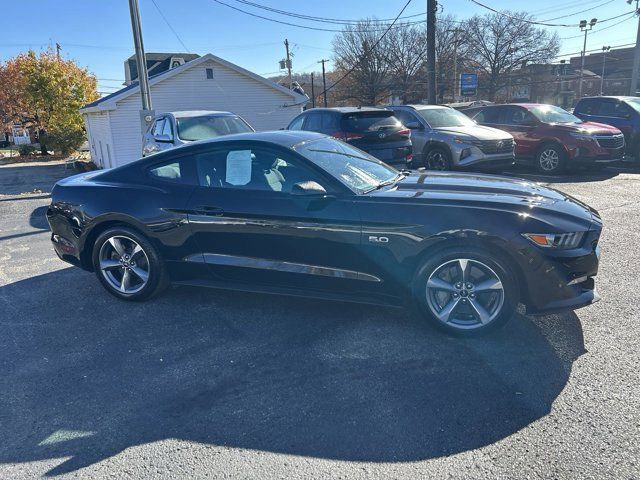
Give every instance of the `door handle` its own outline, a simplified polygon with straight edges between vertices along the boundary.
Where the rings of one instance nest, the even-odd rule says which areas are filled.
[[[219,216],[223,215],[224,211],[223,209],[218,207],[205,205],[203,205],[195,207],[195,211],[199,214],[204,215]]]

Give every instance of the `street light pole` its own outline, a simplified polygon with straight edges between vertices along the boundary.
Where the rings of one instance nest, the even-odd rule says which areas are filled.
[[[636,8],[635,12],[638,17],[638,21],[637,34],[635,48],[633,65],[630,88],[630,95],[634,97],[637,93],[637,89],[640,66],[640,15],[639,0],[635,0],[636,4]],[[628,5],[632,3],[632,0],[627,0]]]
[[[458,27],[453,29],[446,31],[454,33],[454,40],[453,45],[454,49],[453,54],[454,54],[453,59],[453,77],[452,102],[456,102],[457,92],[458,88],[457,71],[457,55],[458,37],[458,33],[461,31]]]
[[[584,40],[583,49],[581,53],[581,65],[579,81],[578,91],[578,98],[582,98],[583,86],[583,79],[586,50],[587,33],[594,27],[597,21],[597,18],[592,18],[587,24],[587,20],[581,20],[579,24],[580,30],[585,32]]]
[[[604,46],[602,47],[603,55],[602,72],[601,77],[600,94],[602,97],[603,93],[604,81],[605,73],[606,57],[606,53],[612,48],[609,46]]]
[[[140,110],[140,114],[142,134],[144,136],[148,127],[153,120],[154,116],[150,94],[148,74],[142,36],[141,24],[140,17],[138,0],[129,0],[130,13],[135,51],[138,74],[138,78],[142,102],[142,110]]]

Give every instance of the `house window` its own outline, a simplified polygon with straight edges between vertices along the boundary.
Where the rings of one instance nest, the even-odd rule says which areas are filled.
[[[211,68],[206,68],[206,78],[209,79],[213,79],[213,69]]]

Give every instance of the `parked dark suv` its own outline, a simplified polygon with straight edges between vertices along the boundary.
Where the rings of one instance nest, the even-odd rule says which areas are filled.
[[[625,137],[626,149],[626,153],[634,157],[636,161],[640,162],[640,98],[627,96],[605,96],[601,97],[589,97],[581,99],[577,104],[573,114],[585,121],[597,122],[613,126],[621,130]]]
[[[516,143],[515,155],[517,160],[532,161],[541,172],[549,174],[560,172],[569,167],[582,166],[602,166],[622,159],[624,151],[624,138],[622,132],[614,127],[600,123],[586,122],[559,107],[549,105],[528,103],[530,104],[509,104],[488,106],[468,109],[463,112],[480,124],[498,128],[512,134]]]
[[[303,130],[317,132],[332,136],[358,148],[389,164],[411,168],[412,164],[412,155],[411,130],[407,128],[395,117],[393,112],[389,110],[371,107],[342,107],[338,108],[316,108],[307,110],[295,118],[289,125],[287,130]]]

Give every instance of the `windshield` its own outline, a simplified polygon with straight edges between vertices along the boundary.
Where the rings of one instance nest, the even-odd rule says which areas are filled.
[[[230,115],[221,116],[210,115],[208,116],[188,117],[176,118],[178,135],[181,140],[188,141],[194,141],[213,138],[224,135],[254,131],[250,126],[239,117]]]
[[[352,146],[331,138],[324,138],[296,145],[294,149],[338,180],[357,193],[364,193],[384,184],[388,184],[399,178],[400,174],[397,170],[381,162],[370,155]]]
[[[632,108],[637,112],[640,113],[640,98],[636,97],[637,98],[629,98],[625,99],[625,102]]]
[[[446,108],[434,108],[418,110],[418,112],[432,128],[459,127],[476,125],[476,123],[464,114],[456,110],[450,108]]]
[[[582,120],[570,113],[559,107],[548,105],[543,105],[529,108],[529,111],[539,120],[545,123],[582,123]]]

